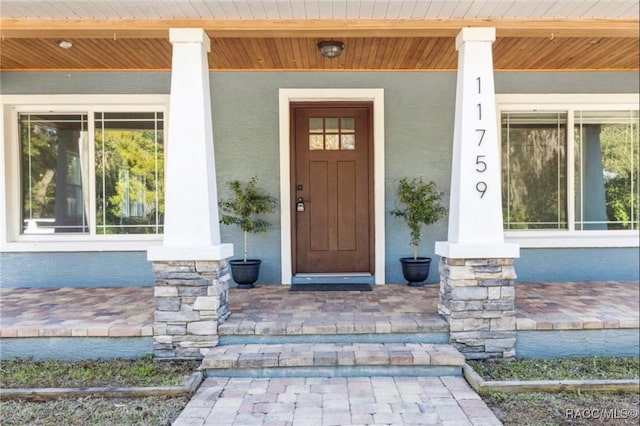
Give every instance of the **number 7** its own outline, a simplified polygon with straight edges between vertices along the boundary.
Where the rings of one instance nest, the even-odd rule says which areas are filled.
[[[480,132],[480,138],[477,146],[480,147],[483,141],[483,139],[485,135],[486,129],[476,129],[476,132]]]

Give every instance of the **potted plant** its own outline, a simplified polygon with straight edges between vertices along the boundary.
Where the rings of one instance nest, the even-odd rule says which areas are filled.
[[[227,200],[222,200],[219,204],[223,213],[219,221],[225,225],[236,225],[244,232],[244,242],[243,259],[235,259],[230,261],[233,279],[238,284],[238,288],[253,288],[258,278],[261,259],[248,259],[248,233],[266,232],[270,224],[258,216],[262,214],[272,212],[276,205],[276,199],[257,187],[257,178],[255,175],[244,187],[237,179],[226,183],[235,196]]]
[[[418,247],[421,240],[422,225],[430,225],[436,222],[446,214],[447,210],[443,205],[443,193],[437,191],[435,181],[423,182],[421,178],[409,180],[403,177],[399,182],[397,200],[402,206],[391,211],[392,215],[404,218],[410,233],[413,256],[401,258],[400,260],[404,277],[410,286],[422,286],[428,277],[431,260],[431,257],[418,257]]]

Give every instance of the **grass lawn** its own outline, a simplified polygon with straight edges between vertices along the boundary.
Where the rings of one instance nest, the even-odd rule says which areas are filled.
[[[169,386],[180,385],[196,370],[200,363],[196,361],[160,361],[154,362],[152,356],[138,359],[90,360],[72,362],[54,361],[39,361],[19,359],[0,362],[0,384],[5,388],[82,387],[118,386]],[[25,425],[29,424],[54,425],[169,425],[179,414],[188,402],[189,398],[179,397],[163,398],[157,397],[110,399],[87,397],[83,398],[61,399],[46,402],[0,401],[0,425]]]
[[[2,401],[0,405],[0,422],[3,426],[14,425],[83,425],[101,426],[150,425],[170,425],[178,416],[188,402],[189,398],[166,398],[148,397],[144,398],[110,399],[102,398],[89,398],[61,399],[44,402]]]
[[[93,360],[73,361],[38,361],[27,359],[17,359],[0,361],[0,382],[4,388],[82,387],[117,386],[170,386],[181,385],[201,364],[197,361],[154,361],[152,356],[135,359]]]
[[[151,356],[135,360],[84,361],[74,362],[17,360],[0,362],[0,382],[4,388],[15,387],[64,387],[179,385],[198,367],[199,362],[154,362]],[[534,393],[516,394],[496,393],[482,397],[506,426],[599,425],[638,425],[639,394],[583,393]],[[30,424],[55,425],[168,425],[176,418],[187,403],[188,398],[164,398],[151,397],[126,399],[88,398],[62,399],[45,402],[4,401],[0,403],[0,425],[21,425]],[[557,360],[518,360],[511,362],[469,362],[485,380],[549,380],[572,379],[627,379],[639,377],[639,358],[570,358]]]
[[[596,392],[581,392],[547,393],[538,392],[534,393],[493,393],[482,397],[505,426],[602,425],[638,425],[639,393],[619,394]],[[598,379],[639,379],[640,358],[617,358],[591,357],[589,358],[568,358],[552,360],[517,360],[510,362],[472,361],[468,363],[486,380],[575,380]]]
[[[638,379],[640,375],[640,359],[635,357],[587,357],[585,358],[567,358],[547,360],[520,359],[508,362],[494,361],[469,361],[468,364],[472,366],[476,372],[486,380],[563,380],[604,379]]]
[[[521,426],[588,425],[638,425],[638,394],[573,393],[543,393],[538,392],[518,394],[494,393],[482,398],[505,426]]]

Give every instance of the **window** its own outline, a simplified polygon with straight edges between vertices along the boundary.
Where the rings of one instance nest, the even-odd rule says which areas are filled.
[[[22,214],[23,234],[58,233],[84,233],[89,232],[87,216],[88,199],[84,190],[88,184],[88,133],[87,114],[19,114],[21,166]]]
[[[503,213],[505,229],[567,229],[567,206],[566,199],[567,180],[566,157],[567,133],[567,113],[514,113],[504,112],[502,116],[502,149]]]
[[[163,112],[87,112],[83,113],[22,113],[18,115],[19,126],[22,212],[23,234],[55,234],[68,233],[101,235],[112,234],[157,234],[162,232],[163,210]],[[89,132],[89,122],[93,123],[93,131]]]
[[[164,207],[163,194],[163,113],[95,113],[95,159],[96,181],[96,232],[102,234],[129,234],[162,233]]]
[[[639,231],[639,220],[640,176],[638,172],[639,156],[638,106],[595,104],[561,104],[556,97],[549,105],[539,104],[527,108],[524,102],[511,105],[505,102],[500,107],[503,199],[504,230],[571,231]]]
[[[169,95],[6,95],[1,97],[0,128],[3,132],[3,143],[0,149],[0,210],[0,252],[143,251],[162,242],[164,215],[164,139],[169,101]]]
[[[355,121],[354,117],[309,117],[309,150],[355,150]]]
[[[631,229],[637,230],[639,221],[638,198],[640,184],[640,175],[638,171],[639,150],[638,135],[638,111],[576,111],[575,116],[575,192],[576,212],[575,229],[584,230]]]

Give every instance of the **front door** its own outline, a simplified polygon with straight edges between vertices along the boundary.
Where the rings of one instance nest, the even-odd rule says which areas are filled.
[[[372,103],[292,103],[292,165],[294,169],[292,187],[292,198],[294,274],[351,273],[373,273],[373,229],[372,148],[371,125]]]

